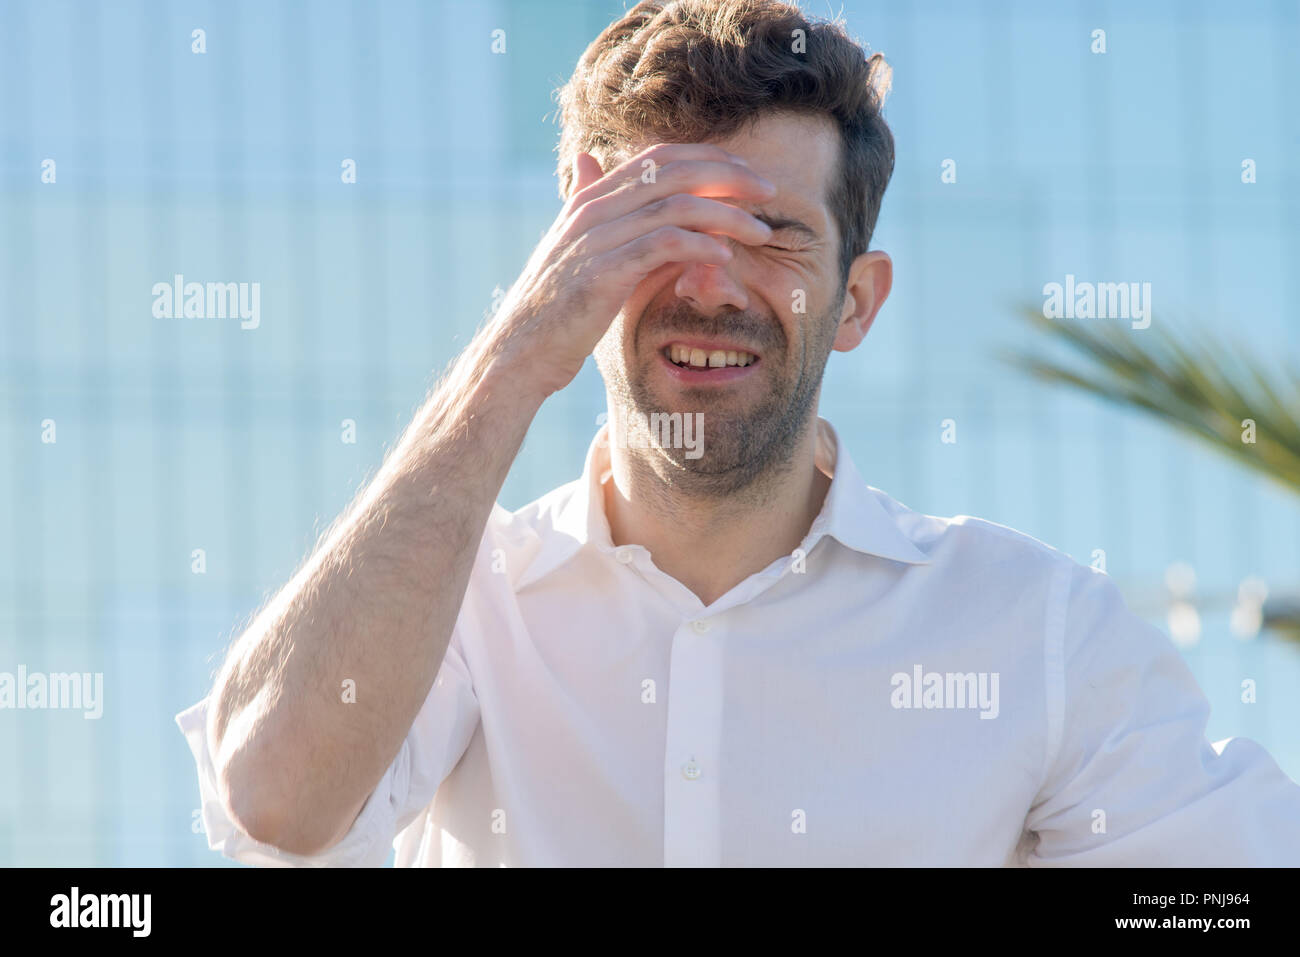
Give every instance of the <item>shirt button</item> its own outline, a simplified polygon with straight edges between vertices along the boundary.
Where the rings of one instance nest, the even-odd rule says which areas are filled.
[[[619,562],[624,564],[628,564],[632,562],[634,557],[631,549],[627,547],[622,547],[616,550],[616,557]]]
[[[701,634],[708,632],[710,628],[710,624],[707,620],[697,619],[692,622],[692,627],[696,633]]]
[[[700,766],[694,761],[689,761],[682,766],[682,776],[688,780],[695,780],[699,778],[701,774]]]

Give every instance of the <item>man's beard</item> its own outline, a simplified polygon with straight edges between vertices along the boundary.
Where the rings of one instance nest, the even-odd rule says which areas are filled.
[[[629,348],[641,361],[630,369],[622,361],[622,330],[618,323],[598,346],[594,355],[616,409],[611,409],[610,429],[625,429],[633,472],[651,471],[676,492],[695,498],[760,495],[769,482],[793,466],[793,455],[809,424],[843,304],[843,290],[837,303],[822,316],[806,320],[807,335],[792,344],[779,321],[745,312],[702,317],[680,301],[670,308],[643,315]],[[664,341],[672,335],[728,338],[751,347],[762,359],[755,370],[765,387],[761,398],[752,404],[730,397],[725,387],[681,388],[669,403],[649,386],[654,366],[662,360],[657,352],[646,353],[647,343]],[[701,413],[702,442],[698,452],[663,441],[659,429],[645,427],[652,415]]]

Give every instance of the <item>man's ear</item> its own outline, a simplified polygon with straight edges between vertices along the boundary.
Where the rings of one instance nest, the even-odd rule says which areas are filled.
[[[867,333],[892,287],[892,261],[886,252],[876,250],[859,255],[850,265],[843,308],[833,346],[834,350],[847,352],[858,346]]]

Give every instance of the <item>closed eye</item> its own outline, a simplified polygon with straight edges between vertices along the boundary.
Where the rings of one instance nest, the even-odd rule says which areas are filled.
[[[778,225],[774,230],[774,242],[767,244],[766,248],[776,249],[785,252],[795,253],[808,252],[807,239],[798,228],[791,226],[784,226]]]
[[[760,211],[753,214],[757,219],[770,227],[777,242],[768,244],[767,248],[777,249],[786,252],[796,253],[809,252],[808,244],[815,244],[819,238],[815,230],[799,220],[785,216],[773,215]]]

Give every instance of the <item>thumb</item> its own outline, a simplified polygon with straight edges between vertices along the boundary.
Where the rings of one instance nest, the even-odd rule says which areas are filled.
[[[600,164],[590,153],[578,152],[574,158],[572,170],[572,184],[570,192],[570,197],[600,179],[604,174]]]

